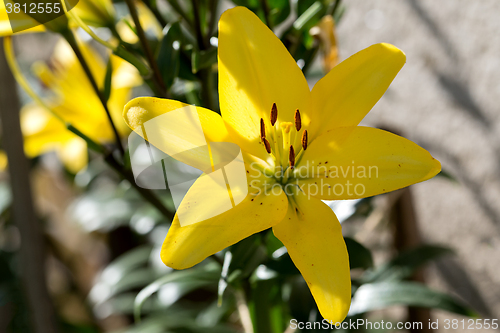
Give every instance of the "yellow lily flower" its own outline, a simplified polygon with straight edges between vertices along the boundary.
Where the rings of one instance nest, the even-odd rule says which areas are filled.
[[[50,64],[50,68],[44,63],[36,63],[33,67],[36,75],[53,94],[46,102],[52,111],[67,122],[73,125],[90,138],[101,143],[113,142],[114,136],[104,109],[71,48],[65,41],[61,40],[56,46]],[[64,124],[53,115],[37,104],[30,104],[23,108],[21,115],[21,123],[25,141],[25,152],[31,158],[55,150],[70,171],[77,172],[87,164],[87,149],[85,141],[67,130]],[[142,83],[139,74],[133,66],[118,57],[112,55],[112,88],[108,104],[110,112],[120,134],[125,135],[129,130],[120,118],[123,106],[130,97],[131,88]],[[98,53],[82,42],[81,47],[83,55],[87,60],[97,82],[103,84],[106,71],[106,65]]]
[[[94,27],[105,27],[114,24],[114,20],[115,12],[111,0],[79,0],[76,6],[72,10],[87,24]],[[16,26],[19,28],[28,28],[19,32],[20,33],[42,32],[45,31],[44,25],[40,24],[34,19],[28,15],[21,12],[16,14]],[[13,34],[9,18],[5,6],[4,0],[0,0],[0,37],[9,36]],[[73,22],[71,26],[76,26]]]
[[[362,198],[392,191],[431,178],[439,172],[441,164],[424,149],[406,139],[382,130],[357,126],[384,93],[405,62],[405,54],[390,44],[377,44],[363,50],[336,66],[310,90],[302,72],[279,39],[248,8],[236,7],[225,12],[220,18],[218,59],[220,104],[222,117],[204,108],[195,107],[206,140],[212,148],[216,142],[233,142],[241,148],[245,165],[249,194],[231,210],[219,209],[228,189],[215,188],[204,174],[196,180],[180,204],[161,251],[161,258],[166,265],[175,269],[185,269],[197,264],[209,256],[255,233],[270,228],[286,247],[291,258],[305,279],[323,317],[335,323],[344,320],[350,306],[351,288],[348,255],[342,234],[341,226],[332,210],[320,200],[337,200]],[[141,135],[149,120],[187,106],[174,100],[141,97],[130,101],[124,108],[124,119],[131,128]],[[148,136],[147,141],[171,156],[176,152],[199,141],[199,133],[186,133],[181,122],[171,122],[158,128],[156,136]],[[189,215],[194,219],[206,210],[225,211],[203,221],[179,221],[179,215]],[[203,153],[194,152],[182,161],[194,166],[203,165]]]

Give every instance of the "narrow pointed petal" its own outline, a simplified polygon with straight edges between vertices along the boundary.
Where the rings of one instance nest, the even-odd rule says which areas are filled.
[[[353,55],[336,66],[324,77],[316,83],[312,91],[312,116],[314,120],[311,124],[309,133],[312,140],[323,133],[333,128],[355,126],[362,120],[382,96],[406,61],[406,56],[402,51],[390,44],[381,43],[373,45]]]
[[[233,208],[228,202],[226,188],[214,186],[212,181],[203,175],[195,182],[186,195],[179,208],[162,247],[161,254],[162,261],[168,266],[177,269],[185,269],[197,264],[209,256],[216,253],[233,244],[253,234],[269,228],[280,222],[286,213],[288,202],[286,196],[281,190],[267,193],[263,192],[256,196],[250,194],[241,202]],[[201,214],[205,215],[212,212],[220,214],[200,222],[196,221]],[[181,227],[179,217],[181,215],[189,220],[186,225]]]
[[[322,316],[334,324],[343,320],[346,316],[350,307],[351,291],[351,285],[348,254],[342,234],[341,226],[332,210],[320,200],[313,198],[308,199],[306,194],[300,193],[294,197],[299,211],[290,205],[287,214],[281,223],[273,227],[274,234],[285,245],[292,260],[303,276],[309,287]]]
[[[355,127],[337,128],[317,138],[305,152],[295,172],[296,177],[300,179],[297,184],[307,193],[322,199],[331,200],[353,199],[367,197],[396,190],[434,177],[441,169],[440,163],[432,157],[430,153],[413,142],[389,132],[373,128],[357,126]]]
[[[219,24],[219,89],[220,103],[222,116],[235,143],[250,153],[264,159],[267,153],[260,143],[260,117],[266,121],[266,126],[271,126],[269,117],[272,104],[276,103],[278,110],[278,121],[293,121],[295,109],[299,109],[305,114],[309,108],[310,92],[304,76],[294,60],[285,47],[269,28],[265,26],[255,14],[243,7],[236,7],[225,12],[221,17]],[[303,120],[307,125],[309,119],[305,116]]]

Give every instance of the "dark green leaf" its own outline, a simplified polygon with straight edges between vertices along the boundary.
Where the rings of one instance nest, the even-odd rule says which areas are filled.
[[[199,70],[210,67],[214,64],[217,63],[217,48],[214,47],[206,51],[197,51],[193,50],[192,55],[192,71],[195,75]]]
[[[444,255],[453,253],[451,249],[444,247],[432,245],[423,245],[416,248],[405,251],[389,262],[374,271],[367,274],[363,277],[362,282],[366,283],[370,282],[393,281],[399,281],[409,277],[421,266]]]
[[[255,331],[257,332],[280,333],[286,329],[286,324],[284,318],[282,305],[283,307],[280,284],[277,279],[269,279],[267,280],[257,280],[252,283],[251,296],[249,306]]]
[[[348,237],[343,237],[349,254],[349,263],[351,269],[360,268],[366,269],[373,266],[373,261],[371,253],[367,248],[353,239]]]
[[[352,316],[370,311],[382,309],[397,305],[400,305],[439,309],[466,316],[477,317],[477,314],[471,309],[454,298],[446,294],[432,290],[421,284],[410,282],[382,282],[362,285],[356,292],[352,300],[349,316]]]
[[[111,57],[110,57],[107,64],[102,93],[105,101],[108,101],[110,97],[112,88],[112,73],[113,71]]]
[[[148,285],[139,292],[134,302],[134,316],[136,321],[139,322],[141,314],[141,308],[143,304],[151,295],[155,293],[163,286],[168,283],[180,282],[187,283],[195,283],[200,287],[200,283],[204,285],[213,283],[216,284],[219,278],[221,273],[219,265],[215,264],[209,264],[188,270],[180,271],[174,271],[165,276],[162,277]]]
[[[160,48],[157,61],[160,73],[167,88],[170,88],[179,73],[180,54],[180,50],[182,43],[182,31],[179,22],[175,22],[167,28],[160,45]]]
[[[459,183],[459,182],[456,177],[451,174],[451,173],[444,169],[442,169],[437,175],[437,176],[445,178],[454,182]]]

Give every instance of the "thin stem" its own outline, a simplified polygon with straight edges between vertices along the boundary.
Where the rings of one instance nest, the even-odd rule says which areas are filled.
[[[155,16],[155,17],[161,25],[163,29],[168,23],[167,22],[159,11],[158,9],[156,0],[152,0],[148,1],[146,0],[145,3],[146,5],[151,11]]]
[[[217,22],[217,11],[219,3],[219,0],[210,0],[209,6],[210,10],[210,20],[208,26],[206,41],[206,44],[209,45],[210,43],[210,38],[211,38],[216,26]]]
[[[245,333],[253,333],[254,331],[250,313],[244,291],[240,288],[238,288],[234,290],[234,294],[236,299],[237,308],[243,328]]]
[[[265,16],[267,26],[272,30],[273,30],[273,26],[270,15],[270,7],[268,1],[269,0],[261,0],[261,5],[264,12],[264,16]]]
[[[170,220],[172,220],[174,216],[163,204],[157,196],[152,192],[137,185],[135,181],[134,176],[120,164],[116,160],[110,153],[105,156],[105,161],[116,171],[133,186],[144,199],[150,203],[165,217]]]
[[[121,141],[120,136],[114,123],[107,105],[107,102],[104,97],[98,86],[92,73],[88,65],[72,32],[69,31],[63,35],[72,48],[81,65],[93,88],[95,92],[99,98],[108,118],[109,122],[114,134],[115,138],[116,144],[122,155],[122,156],[126,155]]]
[[[173,9],[187,22],[189,26],[192,26],[193,24],[191,20],[176,0],[168,0],[168,2]]]
[[[201,93],[204,106],[212,110],[216,110],[216,106],[213,94],[213,89],[214,91],[212,72],[211,67],[199,70],[199,77],[201,81]],[[198,47],[199,51],[207,50],[209,46],[209,42],[205,38],[202,31],[198,0],[190,0],[193,8],[194,20],[194,28]]]
[[[338,8],[341,2],[341,0],[336,0],[334,4],[331,8],[330,15],[334,15]]]
[[[66,15],[69,15],[75,23],[91,36],[93,39],[102,45],[112,50],[114,50],[115,47],[110,43],[102,39],[95,34],[92,29],[81,20],[79,16],[74,13],[74,11],[68,11],[66,6],[65,1],[61,1],[63,9]]]
[[[138,37],[145,54],[148,62],[154,74],[155,82],[164,96],[166,88],[161,75],[159,69],[148,42],[144,31],[140,22],[137,10],[132,0],[126,0],[126,2],[133,20],[134,22]]]
[[[194,19],[194,27],[199,50],[206,50],[208,46],[203,36],[203,35],[199,10],[199,5],[197,0],[191,0],[192,5],[193,9]]]

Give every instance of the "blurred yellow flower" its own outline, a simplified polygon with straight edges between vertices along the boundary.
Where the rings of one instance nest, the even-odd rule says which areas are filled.
[[[310,90],[302,72],[281,42],[257,16],[242,6],[226,11],[220,18],[218,59],[220,108],[222,117],[204,108],[195,107],[205,139],[213,151],[216,142],[232,142],[240,147],[245,164],[249,194],[237,204],[224,208],[229,186],[216,187],[210,177],[200,176],[191,187],[180,204],[162,247],[161,258],[166,265],[175,269],[184,269],[194,266],[206,258],[251,235],[270,228],[286,247],[290,256],[307,283],[323,317],[336,323],[345,319],[350,306],[351,286],[348,256],[340,224],[334,213],[322,200],[358,199],[388,192],[431,178],[439,172],[440,164],[427,151],[410,141],[382,130],[357,125],[381,97],[406,61],[403,51],[389,44],[376,44],[357,53],[335,67]],[[171,156],[190,147],[189,161],[183,161],[195,167],[206,164],[206,156],[199,146],[199,134],[184,130],[182,113],[173,112],[167,124],[155,125],[158,131],[148,134],[148,140]],[[183,103],[165,99],[142,97],[130,101],[123,111],[128,126],[142,134],[149,120],[187,106]],[[202,221],[196,219],[207,211],[220,213]],[[377,175],[366,174],[369,167],[376,167]],[[181,227],[179,216],[187,216]],[[212,170],[221,167],[212,161]],[[210,160],[218,160],[210,153]],[[177,115],[181,115],[177,121],[172,121]]]
[[[45,100],[50,108],[65,121],[73,125],[86,135],[97,142],[104,143],[113,141],[113,133],[104,109],[71,48],[65,41],[61,40],[56,46],[48,67],[45,63],[36,63],[33,67],[35,74],[53,95]],[[28,156],[33,157],[55,150],[70,171],[76,172],[86,165],[87,161],[86,142],[66,129],[65,125],[54,116],[37,104],[31,104],[24,107],[21,114],[21,124],[25,140],[25,149]],[[108,104],[111,115],[120,134],[125,134],[129,131],[121,118],[121,111],[126,101],[130,98],[131,88],[141,83],[141,78],[134,67],[120,58],[112,55],[112,88]],[[87,45],[81,43],[81,50],[88,63],[97,82],[103,85],[106,71],[106,65],[100,56]]]
[[[333,67],[337,65],[338,61],[338,49],[336,37],[335,32],[335,23],[333,17],[330,15],[325,15],[321,20],[318,25],[310,29],[310,34],[317,38],[320,43],[320,47],[322,54],[322,62],[323,68],[325,72],[329,72]]]

